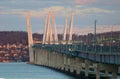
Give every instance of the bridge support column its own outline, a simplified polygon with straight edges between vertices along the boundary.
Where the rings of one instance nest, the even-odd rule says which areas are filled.
[[[70,68],[70,58],[66,56],[66,57],[65,61],[66,59],[65,69],[67,72]]]
[[[105,66],[105,71],[112,72],[112,79],[117,79],[118,66],[116,65],[107,64],[103,64],[104,68]]]
[[[52,53],[48,52],[48,66],[51,67],[51,54]]]
[[[42,49],[41,55],[42,53],[41,58],[41,65],[43,65],[44,61],[43,62],[44,53]]]
[[[61,54],[61,70],[64,70],[64,55]]]
[[[37,64],[37,60],[38,62],[37,58],[37,54],[35,50],[34,51],[35,58],[34,59],[34,64]]]
[[[80,74],[80,73],[82,69],[82,63],[79,58],[76,58],[76,74]]]
[[[42,50],[42,64],[44,67],[45,61],[45,53],[44,52],[46,51]]]
[[[50,54],[52,55],[51,60],[52,58],[51,63],[52,67],[55,68],[55,62],[57,61],[56,58],[56,54],[57,53],[53,52]]]
[[[96,74],[97,70],[97,64],[93,64],[94,70],[94,74]]]
[[[63,61],[64,65],[63,63],[63,67],[66,71],[65,66],[66,68],[66,57],[67,56],[63,55]]]
[[[53,54],[54,53],[50,52],[50,67],[53,67],[53,61],[52,63],[53,58]]]
[[[64,59],[63,61],[63,55],[61,54],[59,54],[59,67],[58,68],[62,70],[63,70],[63,66],[64,62],[63,64]]]
[[[40,64],[40,54],[39,50],[36,50],[36,56],[37,60],[35,64]]]
[[[65,71],[68,71],[68,61],[67,63],[68,58],[65,54],[64,56],[64,65]]]
[[[75,60],[74,58],[70,58],[70,72],[74,72],[74,68],[75,62],[74,64]]]
[[[62,67],[62,66],[63,62],[62,64],[63,59],[62,54],[59,54],[59,62],[58,69],[61,69]]]
[[[45,66],[45,62],[46,58],[45,50],[43,50],[43,66]]]
[[[64,70],[65,66],[64,57],[65,59],[64,55],[61,54],[61,62],[62,62],[61,66],[61,70]]]
[[[54,63],[56,63],[56,69],[60,69],[60,63],[61,65],[60,59],[61,61],[60,56],[60,54],[58,52],[56,55],[56,60],[58,60]]]
[[[117,75],[116,72],[112,72],[112,79],[117,79]]]
[[[42,51],[41,62],[42,62],[41,65],[43,65],[43,55],[44,57],[43,53],[43,49]]]
[[[46,55],[46,61],[45,59],[46,63],[45,66],[48,66],[48,55],[47,51],[45,51]]]
[[[100,65],[98,64],[96,64],[96,79],[100,79],[100,72],[99,74],[100,70]]]
[[[52,67],[55,68],[55,62],[57,61],[56,57],[56,53],[54,52],[52,52],[52,59],[51,64],[52,62]]]
[[[58,60],[57,55],[59,55],[55,52],[54,58],[55,56],[54,62],[55,60],[54,64],[54,68],[57,68]]]
[[[88,77],[89,71],[89,61],[85,60],[85,76]]]
[[[45,66],[48,66],[48,55],[47,51],[45,51],[46,55],[46,61],[45,59],[46,63]]]
[[[39,55],[39,59],[38,64],[42,65],[42,50],[40,48],[40,52],[37,52],[41,54],[37,54]]]
[[[50,62],[50,67],[52,67],[52,53],[50,52],[49,51],[50,55],[49,53],[50,57],[50,61],[49,64]]]
[[[109,73],[106,69],[105,71],[105,75],[108,76],[109,74]]]

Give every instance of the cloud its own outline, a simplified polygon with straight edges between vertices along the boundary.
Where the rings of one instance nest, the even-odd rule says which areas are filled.
[[[75,0],[76,2],[76,4],[83,5],[84,4],[88,4],[95,3],[97,1],[95,0]]]
[[[64,15],[70,16],[72,9],[70,7],[66,7],[66,8],[63,6],[50,6],[52,7],[39,8],[41,9],[34,10],[30,10],[31,14],[32,17],[39,18],[43,16],[44,16],[48,15],[49,11],[52,11],[56,14],[54,15],[64,16],[66,16]],[[109,10],[98,8],[93,7],[87,8],[84,7],[84,9],[81,5],[80,7],[76,7],[75,12],[77,14],[82,16],[83,15],[95,14],[102,13],[110,14],[111,13],[115,13],[113,12],[115,11]],[[23,16],[27,16],[26,15],[27,10],[21,9],[9,9],[11,10],[4,11],[2,12],[1,10],[0,14],[15,14]]]
[[[88,9],[84,9],[83,12],[86,13],[111,13],[115,11],[113,11],[104,9],[98,8],[86,8]]]
[[[92,7],[90,8],[80,8],[78,7],[75,12],[77,12],[75,13],[81,16],[92,15],[97,15],[101,16],[103,14],[111,14],[116,12],[112,10],[110,10],[104,9]]]
[[[20,15],[24,15],[26,13],[24,12],[0,12],[1,16],[3,14],[14,14],[17,15],[15,14]]]
[[[32,10],[31,13],[33,17],[39,17],[43,16],[48,15],[49,12],[52,11],[57,15],[61,15],[62,12],[66,10],[65,9],[63,6],[51,6],[53,7],[49,7],[38,10]]]
[[[49,10],[50,11],[54,11],[56,15],[63,16],[68,15],[66,16],[70,16],[72,9],[69,7],[66,8],[62,6],[51,6],[53,7],[44,8],[40,10],[32,10],[31,12],[33,17],[40,17],[46,15],[48,15]],[[77,14],[81,15],[85,15],[94,14],[99,14],[100,16],[100,13],[109,14],[114,13],[114,11],[105,9],[97,8],[93,7],[89,8],[82,8],[82,7],[81,5],[81,10],[78,6],[75,10],[75,14],[79,15]]]
[[[51,6],[53,7],[48,7],[40,9],[34,10],[28,10],[29,11],[31,12],[31,16],[34,17],[40,17],[48,14],[49,11],[54,11],[57,15],[58,13],[61,14],[64,10],[65,12],[65,8],[62,6]],[[4,11],[2,12],[1,10],[0,14],[12,14],[25,15],[27,11],[27,10],[26,10],[22,9],[9,9],[11,10]]]
[[[26,12],[25,13],[24,9],[7,9],[6,7],[2,8],[6,10],[4,10],[0,11],[0,14],[3,14],[1,15],[6,14],[7,16],[7,14],[11,15],[10,14],[20,15],[24,15]]]

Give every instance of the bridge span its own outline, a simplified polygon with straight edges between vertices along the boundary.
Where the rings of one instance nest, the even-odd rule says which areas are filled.
[[[120,63],[120,47],[118,43],[120,43],[120,39],[116,46],[111,43],[109,45],[105,43],[106,45],[101,44],[103,45],[97,43],[96,32],[95,34],[94,41],[92,40],[94,42],[85,42],[82,40],[83,42],[73,42],[72,39],[72,33],[74,17],[74,13],[71,14],[71,19],[70,23],[69,32],[68,38],[66,37],[67,21],[66,19],[65,24],[63,36],[63,40],[60,42],[58,42],[57,30],[56,29],[54,18],[54,14],[53,12],[49,12],[48,15],[47,20],[45,20],[45,26],[43,38],[43,41],[39,43],[35,43],[33,44],[32,34],[30,24],[30,14],[28,11],[27,18],[28,36],[29,47],[30,63],[36,64],[39,65],[46,66],[63,71],[74,73],[78,75],[80,75],[82,70],[83,71],[85,72],[85,77],[89,77],[91,75],[88,73],[94,73],[92,74],[96,75],[96,79],[100,79],[101,73],[102,72],[103,74],[101,75],[108,76],[111,72],[112,74],[112,79],[117,79],[117,74],[119,69]],[[50,26],[50,18],[52,15],[52,25],[53,29],[51,31]],[[109,40],[104,40],[107,41]],[[51,32],[52,31],[54,32]],[[93,72],[90,72],[91,71]]]

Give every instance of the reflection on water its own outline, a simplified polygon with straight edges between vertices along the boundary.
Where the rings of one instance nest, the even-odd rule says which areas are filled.
[[[58,72],[44,67],[36,66],[24,63],[0,63],[0,79],[76,79],[74,78],[69,76],[62,73],[60,73]]]

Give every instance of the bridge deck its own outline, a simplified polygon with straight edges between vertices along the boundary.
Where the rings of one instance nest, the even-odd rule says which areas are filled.
[[[100,46],[84,45],[79,45],[75,44],[67,45],[68,44],[64,45],[60,44],[56,45],[54,44],[50,45],[52,44],[48,45],[50,44],[45,45],[39,44],[34,44],[33,47],[34,48],[46,49],[46,50],[55,52],[68,55],[68,56],[73,57],[79,57],[85,59],[92,60],[90,61],[97,62],[111,64],[120,65],[120,47],[118,46]],[[95,50],[96,48],[96,52]]]

